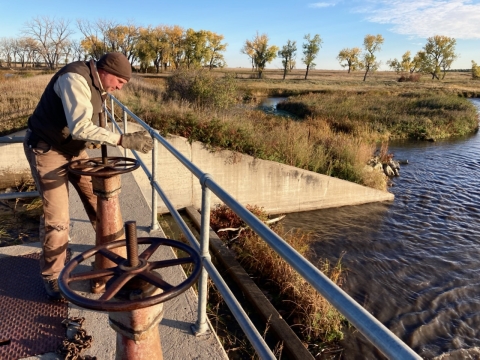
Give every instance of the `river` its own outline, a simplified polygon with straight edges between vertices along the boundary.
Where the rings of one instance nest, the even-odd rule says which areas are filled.
[[[396,196],[393,202],[377,203],[289,214],[283,222],[287,228],[301,228],[312,232],[315,240],[310,259],[314,264],[320,259],[327,259],[335,264],[340,257],[346,272],[346,279],[343,289],[424,358],[480,359],[480,133],[459,139],[433,142],[409,142],[390,144],[389,148],[395,159],[407,159],[409,163],[400,168],[400,177],[393,179],[394,186],[389,189]],[[383,359],[382,355],[358,332],[354,331],[346,335],[343,359]],[[480,98],[473,101],[480,111]]]

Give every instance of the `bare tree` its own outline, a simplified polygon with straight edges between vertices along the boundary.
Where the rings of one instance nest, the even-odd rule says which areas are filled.
[[[14,62],[14,49],[15,39],[13,38],[1,38],[0,41],[0,58],[2,58],[6,63],[7,67],[11,67],[12,66],[12,62]]]
[[[87,55],[84,49],[79,40],[75,40],[71,42],[72,56],[72,60],[75,61],[82,61],[87,59]]]
[[[38,41],[40,54],[50,69],[55,69],[58,65],[60,58],[65,51],[65,47],[68,43],[68,38],[72,35],[73,31],[69,28],[70,22],[63,19],[56,19],[45,16],[43,17],[36,17],[32,20],[26,23],[22,31],[25,35],[29,36]]]
[[[91,22],[87,20],[77,20],[77,26],[80,32],[83,34],[84,38],[81,42],[81,44],[87,54],[91,56],[93,59],[98,60],[104,54],[109,51],[110,51],[106,35],[109,29],[113,28],[117,26],[117,24],[107,20],[100,19],[95,22]]]

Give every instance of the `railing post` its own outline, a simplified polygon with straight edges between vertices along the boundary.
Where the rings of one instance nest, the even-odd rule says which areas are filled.
[[[152,173],[151,180],[152,202],[152,217],[151,222],[152,220],[151,229],[156,231],[159,227],[157,218],[158,214],[157,194],[154,186],[153,185],[157,180],[157,169],[158,147],[158,141],[154,136],[153,138],[154,146],[152,152]]]
[[[115,120],[114,111],[114,101],[112,97],[110,98],[111,104],[111,118],[112,128],[112,132],[114,133],[116,132],[115,127],[113,124]]]
[[[123,120],[124,129],[123,131],[125,135],[127,132],[127,117],[128,115],[126,111],[126,106],[123,110]],[[124,157],[127,157],[127,149],[124,149]]]
[[[201,222],[200,247],[202,262],[202,264],[205,260],[210,261],[209,244],[210,220],[210,201],[211,193],[206,184],[206,180],[211,177],[209,174],[205,174],[201,177],[200,181],[202,188]],[[198,285],[198,318],[196,324],[191,327],[196,336],[202,335],[208,332],[208,328],[206,314],[208,287],[208,273],[203,265]]]

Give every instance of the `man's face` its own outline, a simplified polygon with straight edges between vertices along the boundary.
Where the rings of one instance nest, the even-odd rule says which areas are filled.
[[[110,93],[116,90],[121,90],[123,86],[128,82],[124,79],[115,75],[108,73],[109,72],[99,70],[99,76],[103,87],[106,92]]]

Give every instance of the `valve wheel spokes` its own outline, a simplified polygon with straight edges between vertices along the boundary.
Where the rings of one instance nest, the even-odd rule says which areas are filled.
[[[70,162],[68,166],[69,171],[77,175],[81,175],[101,177],[108,177],[133,171],[141,165],[136,159],[121,157],[105,157],[107,158],[97,157],[98,158],[93,158],[77,160]]]
[[[194,249],[178,241],[161,238],[137,238],[138,244],[150,244],[139,256],[139,266],[129,267],[129,260],[110,251],[110,249],[126,246],[126,240],[119,240],[95,247],[77,256],[68,263],[59,275],[59,287],[65,298],[78,306],[94,310],[105,311],[130,311],[154,305],[168,300],[180,294],[192,286],[200,274],[201,266],[200,257]],[[136,277],[163,291],[159,294],[135,300],[122,300],[114,298],[130,280]],[[78,282],[102,278],[106,276],[112,277],[107,284],[106,292],[98,299],[89,298],[72,289],[71,285]],[[155,270],[184,264],[192,264],[193,268],[190,276],[178,285],[173,285],[164,280]],[[71,273],[79,264],[98,253],[115,262],[118,266],[105,269],[76,273]],[[169,246],[185,252],[187,256],[180,258],[149,262],[148,260],[161,246]]]

